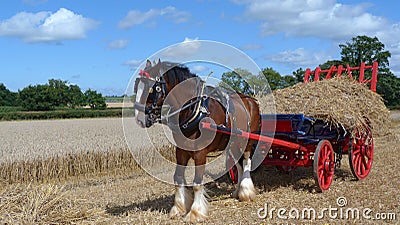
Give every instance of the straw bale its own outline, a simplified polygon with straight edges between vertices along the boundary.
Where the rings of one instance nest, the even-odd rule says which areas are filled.
[[[384,104],[382,97],[378,94],[368,89],[365,85],[352,81],[345,77],[341,77],[322,81],[307,83],[299,83],[289,88],[275,90],[273,94],[275,105],[270,96],[259,97],[260,108],[261,112],[270,112],[272,107],[276,107],[276,114],[295,114],[299,113],[317,119],[321,119],[336,128],[343,127],[345,130],[353,133],[356,127],[363,130],[368,126],[374,130],[374,134],[384,134],[389,120],[389,111]]]

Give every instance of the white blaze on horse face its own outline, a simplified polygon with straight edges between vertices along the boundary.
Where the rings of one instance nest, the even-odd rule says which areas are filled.
[[[140,80],[137,87],[137,90],[135,102],[137,103],[141,103],[140,101],[142,97],[144,91],[145,85],[141,80]],[[135,114],[136,116],[139,115],[139,110],[135,109]]]

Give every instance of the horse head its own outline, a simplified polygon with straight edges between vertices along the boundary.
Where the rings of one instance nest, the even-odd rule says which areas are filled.
[[[135,82],[135,94],[136,92],[135,110],[136,122],[142,127],[150,127],[155,123],[161,121],[161,112],[162,106],[166,97],[168,93],[174,86],[170,83],[165,75],[167,71],[179,64],[175,64],[177,63],[161,62],[159,58],[158,63],[154,62],[153,61],[153,65],[150,60],[147,60],[144,70],[140,70],[139,75]]]

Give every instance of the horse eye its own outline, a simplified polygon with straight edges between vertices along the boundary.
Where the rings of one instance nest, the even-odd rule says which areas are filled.
[[[161,92],[161,87],[160,86],[156,86],[156,90],[157,92]]]

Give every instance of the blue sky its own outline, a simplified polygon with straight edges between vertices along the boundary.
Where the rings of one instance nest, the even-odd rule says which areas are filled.
[[[123,95],[133,73],[141,62],[159,50],[173,44],[189,40],[213,40],[231,45],[245,52],[262,68],[272,67],[283,75],[290,74],[298,68],[313,68],[329,59],[338,59],[340,51],[338,44],[343,43],[358,35],[377,36],[392,54],[390,65],[393,72],[400,77],[400,27],[399,2],[394,0],[390,1],[373,0],[369,1],[343,0],[243,0],[221,1],[204,0],[190,1],[137,1],[119,0],[109,1],[99,0],[90,2],[65,0],[4,0],[0,9],[0,83],[4,83],[9,89],[16,91],[30,84],[46,83],[49,78],[62,79],[77,84],[84,90],[91,88],[99,91],[106,95]]]

